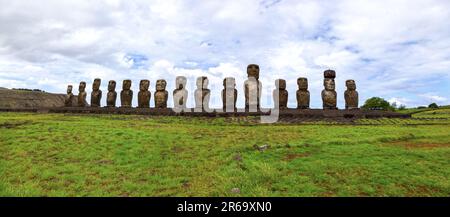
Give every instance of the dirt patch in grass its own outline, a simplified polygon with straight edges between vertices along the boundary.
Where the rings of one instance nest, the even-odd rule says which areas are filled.
[[[288,154],[282,159],[286,161],[291,161],[298,158],[301,158],[310,156],[310,153],[297,153],[293,154]]]
[[[8,122],[2,123],[0,124],[0,128],[4,128],[9,129],[16,128],[23,125],[31,124],[33,122],[29,121],[24,121],[20,122]]]
[[[406,149],[428,149],[439,148],[443,148],[450,147],[450,144],[446,143],[438,144],[440,143],[414,143],[402,141],[403,142],[392,142],[387,144],[387,145],[392,146],[398,146],[403,147]]]

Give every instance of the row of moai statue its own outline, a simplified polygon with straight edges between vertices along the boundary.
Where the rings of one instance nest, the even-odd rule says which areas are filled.
[[[262,84],[259,80],[259,66],[255,64],[250,64],[247,68],[248,79],[244,82],[245,104],[246,110],[260,110],[260,103]],[[335,90],[335,81],[336,73],[332,70],[326,70],[324,73],[324,89],[321,94],[323,103],[323,109],[337,109],[337,94]],[[235,79],[231,77],[227,77],[223,81],[222,99],[224,111],[236,111],[236,107],[237,93]],[[195,103],[195,108],[205,110],[209,110],[210,91],[208,88],[208,78],[204,76],[197,78],[196,82],[197,88],[194,93]],[[189,91],[185,89],[187,80],[185,76],[176,76],[176,88],[173,92],[174,109],[185,109]],[[297,109],[309,109],[310,101],[310,94],[308,90],[308,82],[307,78],[301,77],[297,79],[298,89],[296,92],[297,105]],[[273,92],[274,106],[280,109],[287,109],[288,93],[286,89],[286,81],[278,78],[275,82],[276,88]],[[167,82],[161,79],[156,81],[156,91],[154,95],[155,108],[167,108],[168,92],[166,89]],[[347,80],[346,85],[347,89],[344,94],[346,109],[358,109],[358,94],[354,80]],[[149,90],[150,80],[141,80],[138,95],[138,108],[150,108],[151,93]],[[121,107],[128,108],[132,106],[133,92],[131,89],[131,80],[123,80],[122,89],[120,96]],[[101,79],[95,79],[93,83],[91,97],[91,107],[100,107],[101,103],[102,93],[100,89]],[[110,80],[108,86],[108,91],[106,101],[106,107],[116,107],[117,92],[115,91],[116,87],[116,81]],[[79,87],[78,101],[76,107],[87,107],[86,98],[87,94],[85,90],[86,86],[86,82],[80,82]],[[65,106],[72,107],[73,97],[72,88],[69,84],[65,101]]]

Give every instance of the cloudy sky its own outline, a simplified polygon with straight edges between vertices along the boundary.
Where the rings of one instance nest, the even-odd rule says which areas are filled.
[[[238,92],[238,106],[243,107],[243,83],[246,78],[246,66],[251,63],[259,63],[261,70],[260,79],[263,85],[262,105],[273,105],[271,97],[275,79],[280,78],[286,79],[289,93],[289,107],[295,107],[296,78],[307,77],[309,81],[312,107],[321,107],[320,93],[323,88],[323,71],[329,68],[337,71],[336,88],[338,95],[338,107],[344,108],[345,79],[356,79],[361,103],[370,97],[377,96],[409,106],[427,105],[432,102],[450,105],[450,0],[400,0],[354,1],[250,0],[148,0],[136,1],[106,0],[102,1],[60,0],[35,1],[17,0],[0,0],[0,87],[38,88],[49,92],[64,93],[68,84],[73,84],[76,95],[79,81],[87,81],[89,93],[93,79],[97,77],[102,79],[102,88],[105,95],[108,80],[117,80],[119,92],[122,79],[132,79],[136,97],[139,79],[150,79],[152,94],[157,79],[166,79],[168,83],[169,105],[173,105],[172,96],[176,75],[188,76],[189,104],[193,105],[192,93],[195,88],[195,78],[204,75],[209,77],[212,94],[211,104],[214,108],[221,105],[220,93],[224,76],[236,77]]]

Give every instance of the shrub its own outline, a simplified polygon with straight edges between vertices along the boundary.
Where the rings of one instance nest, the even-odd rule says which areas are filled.
[[[393,106],[389,104],[389,102],[382,98],[378,97],[373,97],[368,99],[367,99],[362,107],[363,109],[374,110],[388,110],[392,111],[395,110]]]
[[[432,103],[427,107],[430,108],[439,108],[439,107],[436,103]]]

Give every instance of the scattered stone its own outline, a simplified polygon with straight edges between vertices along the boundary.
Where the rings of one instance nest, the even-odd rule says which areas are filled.
[[[238,194],[240,194],[240,189],[238,188],[232,188],[231,191],[231,193]]]
[[[269,148],[270,146],[267,144],[260,146],[259,146],[255,144],[254,145],[253,147],[257,150],[261,151],[262,152]]]

